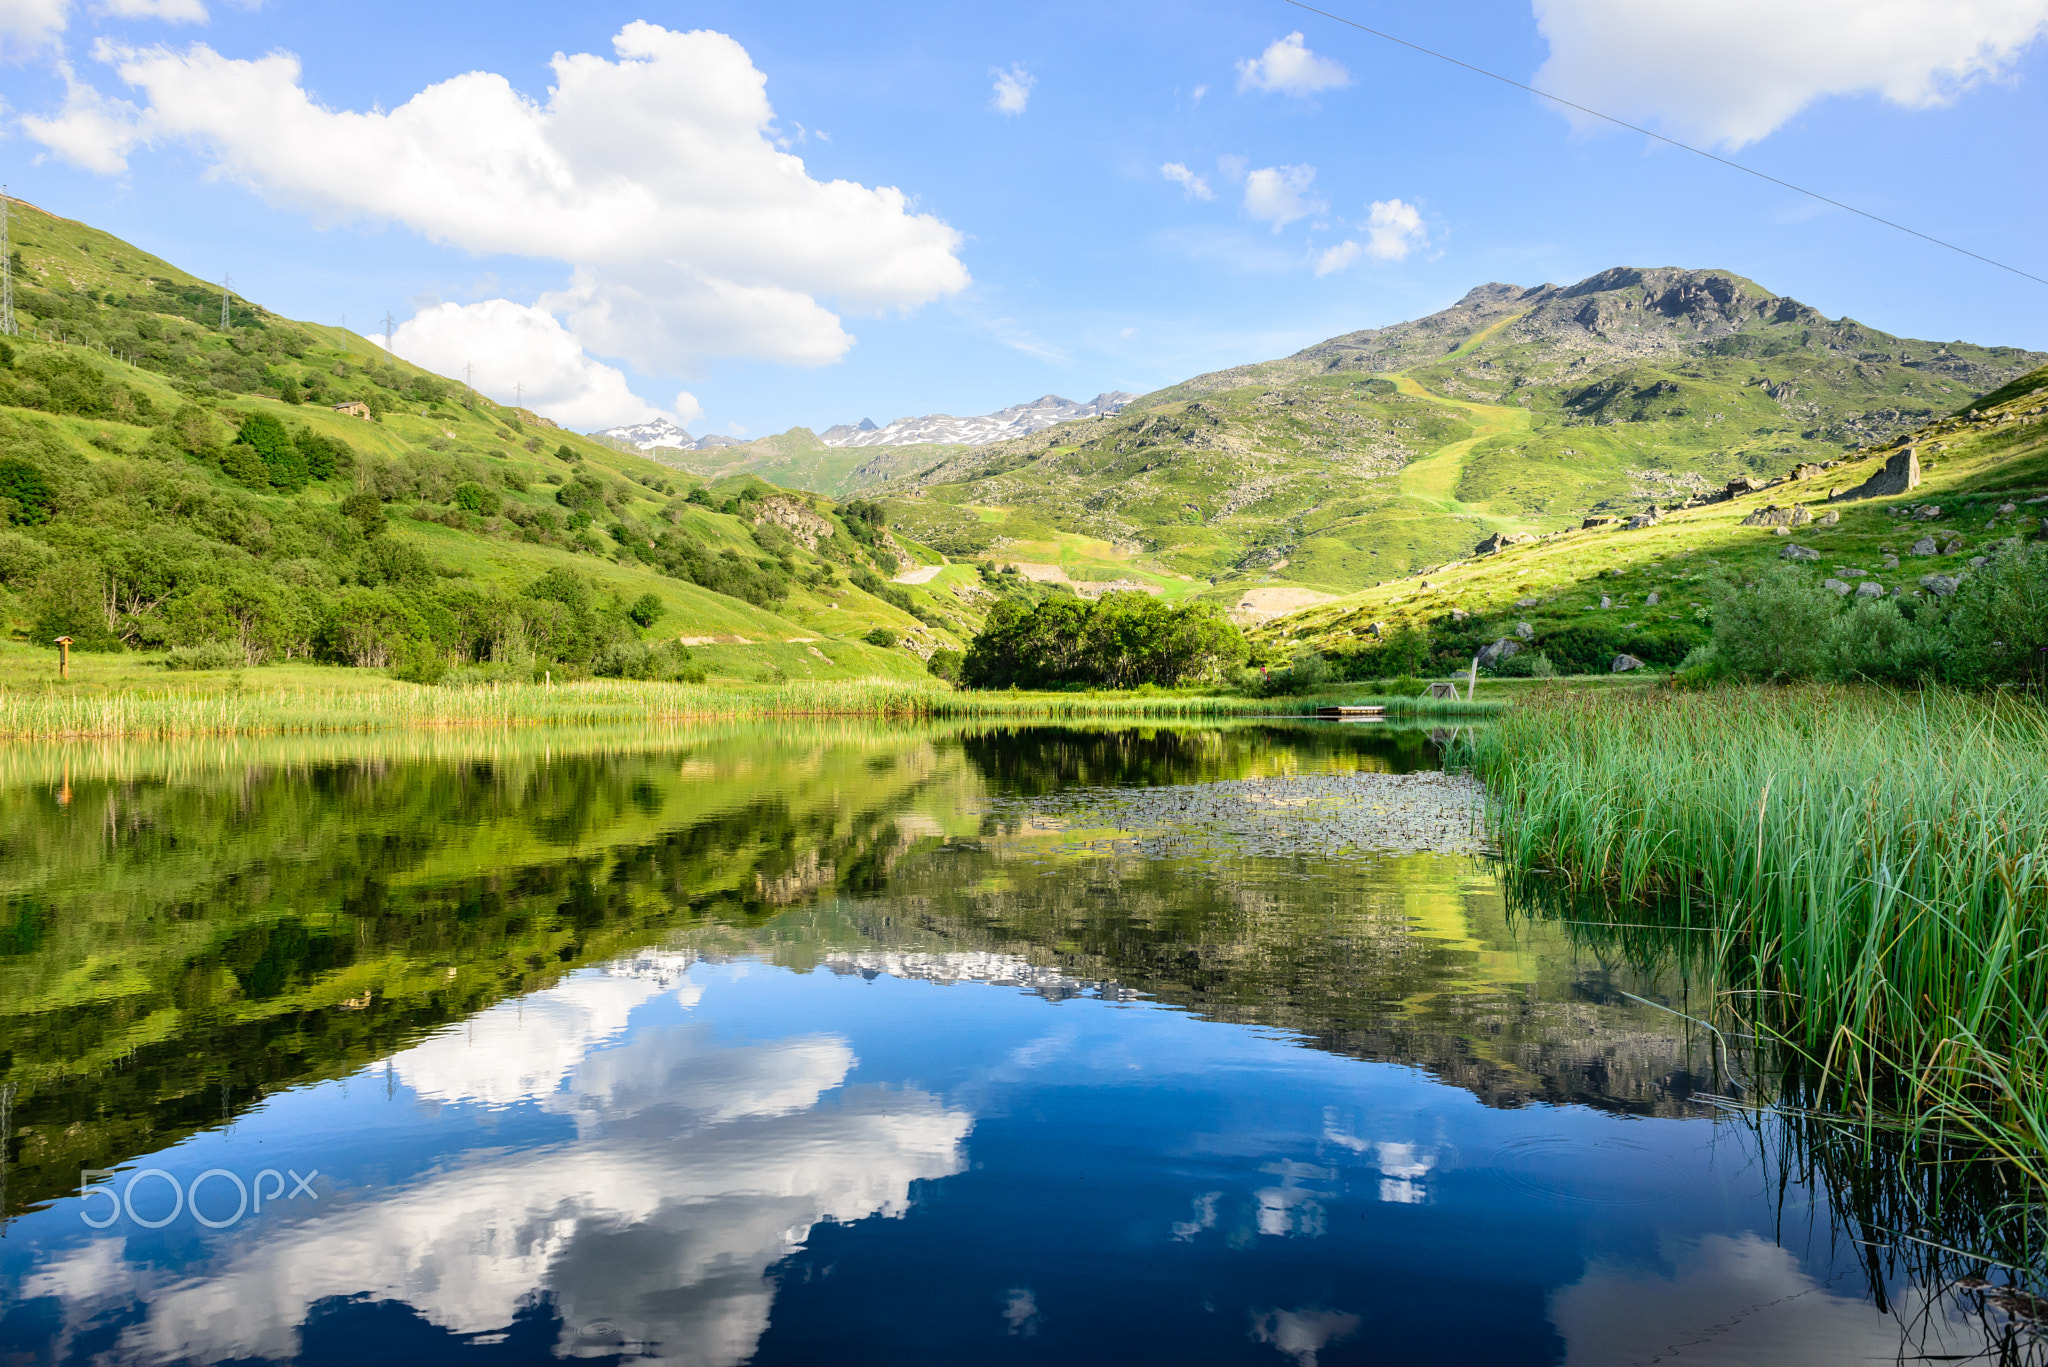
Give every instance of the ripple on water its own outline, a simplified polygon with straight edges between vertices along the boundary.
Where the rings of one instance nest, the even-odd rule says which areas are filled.
[[[1483,1160],[1488,1178],[1522,1194],[1546,1198],[1564,1204],[1599,1208],[1642,1207],[1668,1203],[1683,1195],[1688,1170],[1668,1155],[1632,1140],[1612,1136],[1532,1135],[1508,1141]]]

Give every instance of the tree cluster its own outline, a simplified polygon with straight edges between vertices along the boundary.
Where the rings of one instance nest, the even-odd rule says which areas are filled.
[[[1063,688],[1077,685],[1124,689],[1148,685],[1170,687],[1216,679],[1248,657],[1243,634],[1208,605],[1171,606],[1141,592],[1111,592],[1092,602],[1076,597],[1049,597],[1033,604],[1005,598],[993,607],[982,630],[971,641],[961,667],[961,682],[972,688]]]

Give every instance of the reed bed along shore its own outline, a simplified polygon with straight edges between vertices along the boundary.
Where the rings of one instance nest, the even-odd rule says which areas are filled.
[[[1336,698],[1265,699],[1173,693],[1026,693],[962,691],[890,680],[795,682],[779,685],[672,684],[611,680],[467,687],[392,686],[380,678],[376,687],[253,684],[74,695],[58,689],[0,691],[0,740],[197,737],[489,727],[572,727],[765,718],[862,718],[891,720],[1124,718],[1165,720],[1272,715],[1308,715]],[[1498,703],[1387,697],[1388,716],[1469,721],[1498,711]]]
[[[1612,910],[1615,919],[1705,930],[1725,1009],[1791,1051],[1837,1107],[1870,1123],[1902,1123],[1920,1137],[1977,1143],[2021,1169],[2037,1192],[2048,1191],[2048,777],[2048,713],[2033,701],[1931,693],[1913,696],[1817,688],[1730,690],[1587,700],[1560,693],[1530,698],[1473,737],[1472,761],[1492,793],[1490,818],[1509,864],[1581,899]]]

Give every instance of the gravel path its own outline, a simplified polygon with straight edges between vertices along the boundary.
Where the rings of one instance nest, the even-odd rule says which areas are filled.
[[[1299,855],[1373,852],[1470,854],[1483,852],[1483,787],[1469,776],[1420,771],[1404,775],[1373,773],[1328,774],[1142,788],[1085,788],[1035,798],[998,800],[990,811],[1000,819],[1050,833],[1073,831],[1069,844],[1104,844],[1103,827],[1119,833],[1107,840],[1151,857],[1171,858],[1220,854],[1284,858]]]

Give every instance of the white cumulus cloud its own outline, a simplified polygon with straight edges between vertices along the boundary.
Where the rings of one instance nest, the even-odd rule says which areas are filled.
[[[46,145],[83,165],[114,165],[138,142],[184,141],[206,150],[219,173],[326,221],[392,221],[477,254],[503,253],[564,262],[574,269],[568,289],[541,302],[601,354],[621,356],[648,373],[684,373],[711,356],[748,356],[811,366],[839,359],[854,342],[830,307],[874,314],[913,308],[968,286],[959,233],[895,188],[811,178],[801,158],[779,148],[764,76],[734,39],[711,31],[680,33],[636,20],[613,37],[616,60],[589,54],[555,56],[553,90],[539,103],[493,72],[472,71],[427,88],[392,110],[330,110],[303,89],[299,59],[282,51],[252,60],[230,59],[199,43],[184,49],[102,47],[95,53],[146,100],[138,120],[89,148],[83,119],[45,121]]]
[[[37,54],[56,43],[68,27],[74,0],[0,0],[0,61],[19,61]],[[172,23],[207,23],[210,16],[202,0],[99,0],[90,7],[97,14],[120,18],[151,19]]]
[[[1327,203],[1309,196],[1316,173],[1315,167],[1306,165],[1283,165],[1249,171],[1245,184],[1244,207],[1250,217],[1270,224],[1276,234],[1289,223],[1328,209]]]
[[[1672,135],[1734,149],[1763,138],[1820,97],[1875,93],[1909,109],[1944,104],[1975,81],[1998,76],[2048,27],[2048,0],[1804,0],[1791,6],[1774,0],[1690,0],[1646,5],[1637,0],[1533,0],[1534,16],[1551,52],[1532,82],[1541,89],[1634,122],[1650,121]],[[1601,127],[1599,121],[1566,111],[1581,128]]]
[[[1334,60],[1319,56],[1305,47],[1303,34],[1297,31],[1275,41],[1259,57],[1240,60],[1235,64],[1239,74],[1238,89],[1307,97],[1323,90],[1346,86],[1352,82],[1348,70]]]
[[[94,7],[98,13],[115,17],[153,19],[171,23],[207,23],[210,15],[201,0],[98,0]]]
[[[1367,224],[1368,234],[1367,252],[1377,260],[1402,260],[1414,250],[1427,244],[1428,234],[1419,212],[1415,206],[1397,198],[1390,200],[1373,202],[1370,206]]]
[[[1364,250],[1356,240],[1347,240],[1328,248],[1317,256],[1314,273],[1319,277],[1342,271],[1355,263]]]
[[[59,111],[49,118],[26,115],[21,120],[24,131],[62,159],[100,174],[117,174],[126,169],[128,152],[145,136],[141,126],[142,112],[129,101],[107,97],[90,85],[78,81],[69,63],[58,63],[58,69],[66,84],[66,97]]]
[[[1384,201],[1374,201],[1369,206],[1364,241],[1350,239],[1326,249],[1316,258],[1315,273],[1321,276],[1344,270],[1366,255],[1377,260],[1399,261],[1428,242],[1428,233],[1418,208],[1397,198]]]
[[[1030,95],[1038,79],[1019,63],[1013,63],[1008,70],[992,68],[991,73],[995,78],[991,103],[991,109],[1010,115],[1019,115],[1025,112]]]
[[[583,431],[647,421],[664,414],[630,391],[622,371],[589,357],[581,340],[544,309],[497,299],[466,305],[445,303],[423,310],[395,330],[391,344],[396,355],[442,375],[461,378],[474,366],[476,389],[503,403],[516,402],[567,427]],[[695,398],[683,392],[671,417],[686,425],[703,414]]]
[[[1188,198],[1207,201],[1215,198],[1214,193],[1204,177],[1191,171],[1188,167],[1180,163],[1165,163],[1160,169],[1162,176],[1167,180],[1182,186]]]

